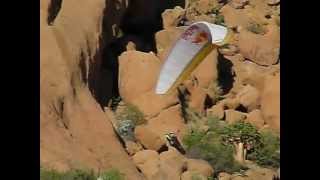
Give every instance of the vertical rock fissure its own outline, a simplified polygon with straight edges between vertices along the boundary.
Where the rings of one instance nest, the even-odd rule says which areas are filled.
[[[172,8],[178,5],[184,8],[184,1],[171,2],[154,0],[133,0],[129,1],[128,7],[124,7],[128,4],[124,3],[109,2],[107,1],[107,5],[104,13],[103,22],[101,53],[101,67],[100,67],[94,71],[99,71],[95,80],[97,84],[96,87],[89,87],[94,94],[95,98],[102,108],[107,106],[109,102],[113,97],[119,97],[118,82],[118,70],[119,66],[118,61],[118,56],[123,52],[127,50],[126,47],[129,42],[134,42],[136,50],[144,52],[149,52],[151,51],[156,52],[155,37],[156,32],[162,29],[162,21],[161,14],[165,9]]]
[[[62,5],[62,0],[51,0],[48,8],[48,13],[47,22],[49,26],[53,25],[54,21],[56,18],[57,17]]]

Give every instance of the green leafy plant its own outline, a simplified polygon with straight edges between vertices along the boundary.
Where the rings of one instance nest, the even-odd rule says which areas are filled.
[[[110,169],[112,170],[109,170],[105,172],[100,176],[101,180],[125,180],[125,178],[124,174],[122,174],[119,170],[115,169]]]
[[[208,161],[211,165],[215,167],[215,173],[217,174],[223,171],[231,173],[233,172],[237,172],[244,168],[244,167],[239,164],[234,160],[233,153],[233,147],[222,144],[221,136],[220,134],[222,126],[217,122],[219,120],[213,118],[209,121],[208,121],[210,128],[208,132],[205,132],[198,129],[192,129],[188,134],[183,137],[183,143],[186,147],[187,155],[192,158],[199,158]]]
[[[255,160],[259,165],[264,166],[278,168],[280,167],[280,138],[273,133],[269,131],[263,131],[265,132],[261,132],[261,144],[253,153],[248,156],[248,159]]]
[[[193,175],[192,173],[191,180],[202,180],[201,176],[199,174],[195,173]]]
[[[217,14],[215,20],[215,24],[222,25],[224,26],[225,24],[224,25],[225,20],[224,22],[224,16],[220,14]]]
[[[192,129],[190,133],[186,134],[182,140],[184,145],[185,145],[187,149],[189,149],[202,143],[201,142],[201,141],[206,134],[206,133],[202,131],[197,129]]]
[[[208,118],[207,116],[207,123],[209,127],[209,129],[211,132],[215,132],[219,134],[219,136],[222,132],[223,128],[227,125],[225,121],[221,121],[218,117],[213,116],[209,116]]]
[[[246,161],[247,151],[252,152],[256,147],[260,146],[261,142],[261,140],[260,142],[261,137],[259,133],[255,127],[251,124],[247,122],[242,121],[238,121],[226,127],[225,126],[221,133],[222,135],[222,139],[224,143],[231,145],[234,147],[235,155],[234,153],[235,158],[238,162],[243,163],[245,159]]]
[[[96,180],[96,176],[94,175],[93,171],[90,172],[88,171],[76,169],[77,170],[72,170],[65,172],[59,172],[55,170],[48,170],[41,168],[40,169],[40,179],[43,180]]]
[[[259,24],[255,22],[251,22],[247,27],[247,30],[256,34],[265,34],[265,30],[263,26],[264,25]]]
[[[125,108],[118,114],[117,114],[116,118],[120,121],[124,120],[128,120],[132,121],[135,126],[138,125],[144,124],[146,121],[144,117],[144,114],[140,111],[138,107],[135,106],[130,104],[126,104]]]

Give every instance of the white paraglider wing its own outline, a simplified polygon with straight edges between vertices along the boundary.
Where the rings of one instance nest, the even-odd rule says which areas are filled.
[[[165,94],[171,89],[177,86],[181,81],[185,79],[188,74],[211,52],[215,45],[221,45],[227,37],[228,31],[226,27],[205,22],[198,22],[189,26],[177,41],[175,45],[171,50],[160,71],[160,73],[156,87],[156,94]]]

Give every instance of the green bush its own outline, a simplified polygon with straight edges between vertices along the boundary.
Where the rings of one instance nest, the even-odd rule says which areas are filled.
[[[72,170],[65,172],[59,172],[55,170],[48,170],[41,168],[40,169],[40,180],[96,180],[97,177],[95,176],[93,172],[82,170],[76,169],[78,170]]]
[[[135,126],[138,125],[144,124],[147,121],[144,118],[144,114],[140,111],[138,107],[135,106],[130,104],[126,104],[126,105],[123,111],[120,112],[117,116],[117,118],[119,121],[124,120],[131,120],[134,124]]]
[[[211,126],[208,132],[206,133],[200,130],[194,129],[183,138],[183,143],[186,147],[187,151],[187,155],[191,158],[198,158],[203,159],[209,162],[215,169],[215,173],[217,174],[224,171],[229,173],[236,172],[240,171],[243,167],[236,162],[235,161],[233,155],[233,150],[231,146],[227,146],[222,143],[220,134],[220,130],[219,131],[220,126],[215,119],[212,119],[208,122],[211,122]],[[215,127],[219,127],[216,129],[211,129]]]
[[[104,173],[100,176],[102,180],[125,180],[125,178],[124,174],[123,174],[119,171],[116,169],[112,169],[110,170],[109,170]]]
[[[190,149],[191,147],[199,145],[206,134],[206,133],[197,129],[193,129],[192,131],[191,129],[191,132],[185,135],[182,140],[183,144],[185,145],[187,149]]]
[[[225,126],[221,132],[222,138],[224,142],[230,141],[231,138],[233,140],[238,138],[240,142],[241,142],[245,143],[243,144],[252,145],[254,149],[256,146],[260,146],[261,142],[261,138],[260,134],[256,128],[250,123],[242,121],[238,121],[228,126]]]
[[[224,22],[224,16],[220,14],[218,14],[216,15],[215,24],[222,25],[226,25],[224,24],[225,20]]]
[[[195,173],[193,175],[192,173],[191,180],[202,180],[201,176],[199,174]]]
[[[261,135],[261,146],[258,147],[253,153],[248,156],[248,159],[255,160],[258,164],[262,166],[279,168],[280,166],[280,138],[271,132],[267,131],[268,132],[262,132]]]
[[[98,177],[95,175],[93,171],[89,171],[77,169],[64,172],[59,172],[55,170],[49,170],[41,168],[40,169],[40,180],[97,180]],[[101,174],[100,177],[101,180],[125,180],[125,176],[116,169],[111,169]]]
[[[254,22],[250,23],[247,27],[247,30],[252,32],[256,34],[265,34],[265,30],[262,25]]]
[[[207,119],[207,123],[209,127],[209,129],[211,132],[215,132],[221,134],[223,129],[226,125],[225,121],[221,121],[218,117],[213,116],[209,116]]]

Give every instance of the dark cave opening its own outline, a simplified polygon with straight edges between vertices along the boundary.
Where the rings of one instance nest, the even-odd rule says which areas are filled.
[[[58,15],[59,11],[60,12],[62,4],[62,0],[51,0],[49,5],[48,10],[47,23],[49,26],[53,25],[54,21]]]
[[[230,60],[226,59],[223,55],[219,53],[218,56],[218,62],[217,66],[218,74],[218,84],[220,88],[221,86],[222,91],[222,95],[224,95],[226,94],[232,89],[234,81],[235,81],[234,79],[235,75],[233,71],[233,64]]]
[[[177,6],[184,7],[185,2],[181,0],[175,1],[145,0],[131,0],[128,5],[124,4],[116,4],[116,2],[111,2],[107,0],[107,5],[104,13],[103,28],[102,40],[104,43],[102,51],[101,67],[99,68],[98,83],[95,97],[102,108],[103,107],[107,106],[111,99],[119,96],[118,83],[118,67],[119,69],[118,56],[126,50],[127,43],[131,41],[136,45],[136,50],[144,52],[148,52],[152,51],[156,53],[155,33],[162,29],[162,20],[161,13],[166,9],[171,9]],[[125,9],[121,17],[117,9]]]

